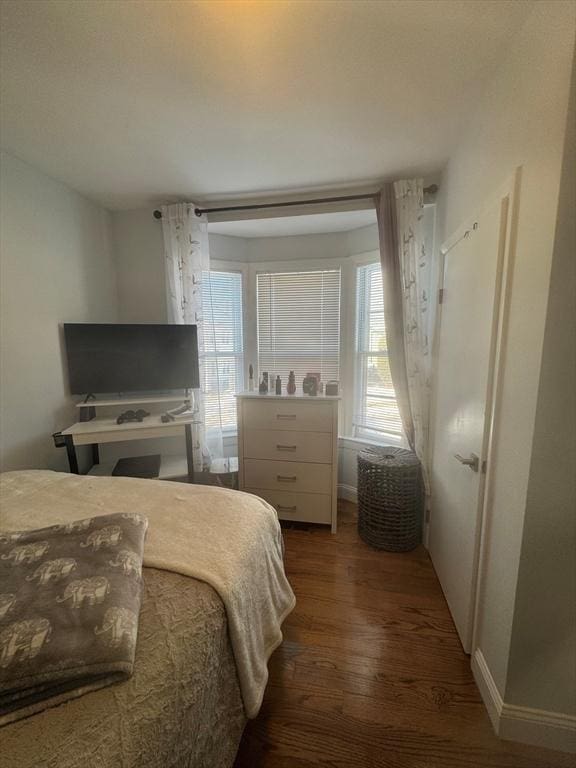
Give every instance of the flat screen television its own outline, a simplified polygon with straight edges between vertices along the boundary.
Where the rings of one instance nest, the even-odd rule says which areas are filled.
[[[64,330],[68,367],[70,392],[74,394],[157,391],[195,388],[199,388],[197,325],[129,324],[78,324],[64,323]]]

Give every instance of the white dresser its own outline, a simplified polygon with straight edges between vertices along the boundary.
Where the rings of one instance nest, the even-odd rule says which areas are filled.
[[[239,486],[241,490],[260,496],[277,509],[279,519],[328,524],[335,533],[337,524],[337,471],[338,415],[339,397],[283,395],[245,393],[237,396],[238,410]]]

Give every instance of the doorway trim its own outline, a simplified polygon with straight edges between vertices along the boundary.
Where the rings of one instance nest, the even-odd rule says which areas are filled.
[[[472,654],[476,651],[479,627],[481,598],[485,581],[487,549],[487,535],[492,504],[491,494],[495,467],[495,449],[503,379],[513,272],[517,240],[518,220],[522,167],[519,166],[498,191],[503,212],[501,226],[507,228],[501,239],[498,261],[492,331],[485,422],[483,461],[485,469],[479,495],[479,524],[473,573],[473,617],[470,644]]]

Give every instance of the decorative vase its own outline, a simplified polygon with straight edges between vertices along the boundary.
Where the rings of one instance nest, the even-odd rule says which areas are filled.
[[[296,387],[295,376],[294,371],[290,371],[287,386],[287,393],[290,395],[294,395],[296,392]]]

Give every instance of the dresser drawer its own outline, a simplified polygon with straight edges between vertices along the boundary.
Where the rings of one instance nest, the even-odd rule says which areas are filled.
[[[311,398],[313,402],[292,401],[281,399],[275,401],[255,400],[244,400],[243,405],[243,419],[245,428],[268,430],[290,430],[312,432],[326,432],[331,433],[333,429],[333,411],[331,403],[319,402]]]
[[[292,520],[300,522],[308,522],[326,524],[331,524],[331,496],[323,494],[294,493],[294,492],[252,488],[246,488],[245,491],[263,498],[277,510],[278,517],[283,520]]]
[[[246,429],[244,433],[244,457],[256,459],[275,459],[289,461],[312,462],[328,464],[332,463],[332,434],[325,432],[301,432],[297,431]]]
[[[244,459],[244,477],[243,488],[259,488],[271,490],[282,490],[294,492],[305,492],[319,494],[330,494],[332,490],[331,486],[332,472],[332,465],[322,464],[284,461],[253,459]]]

